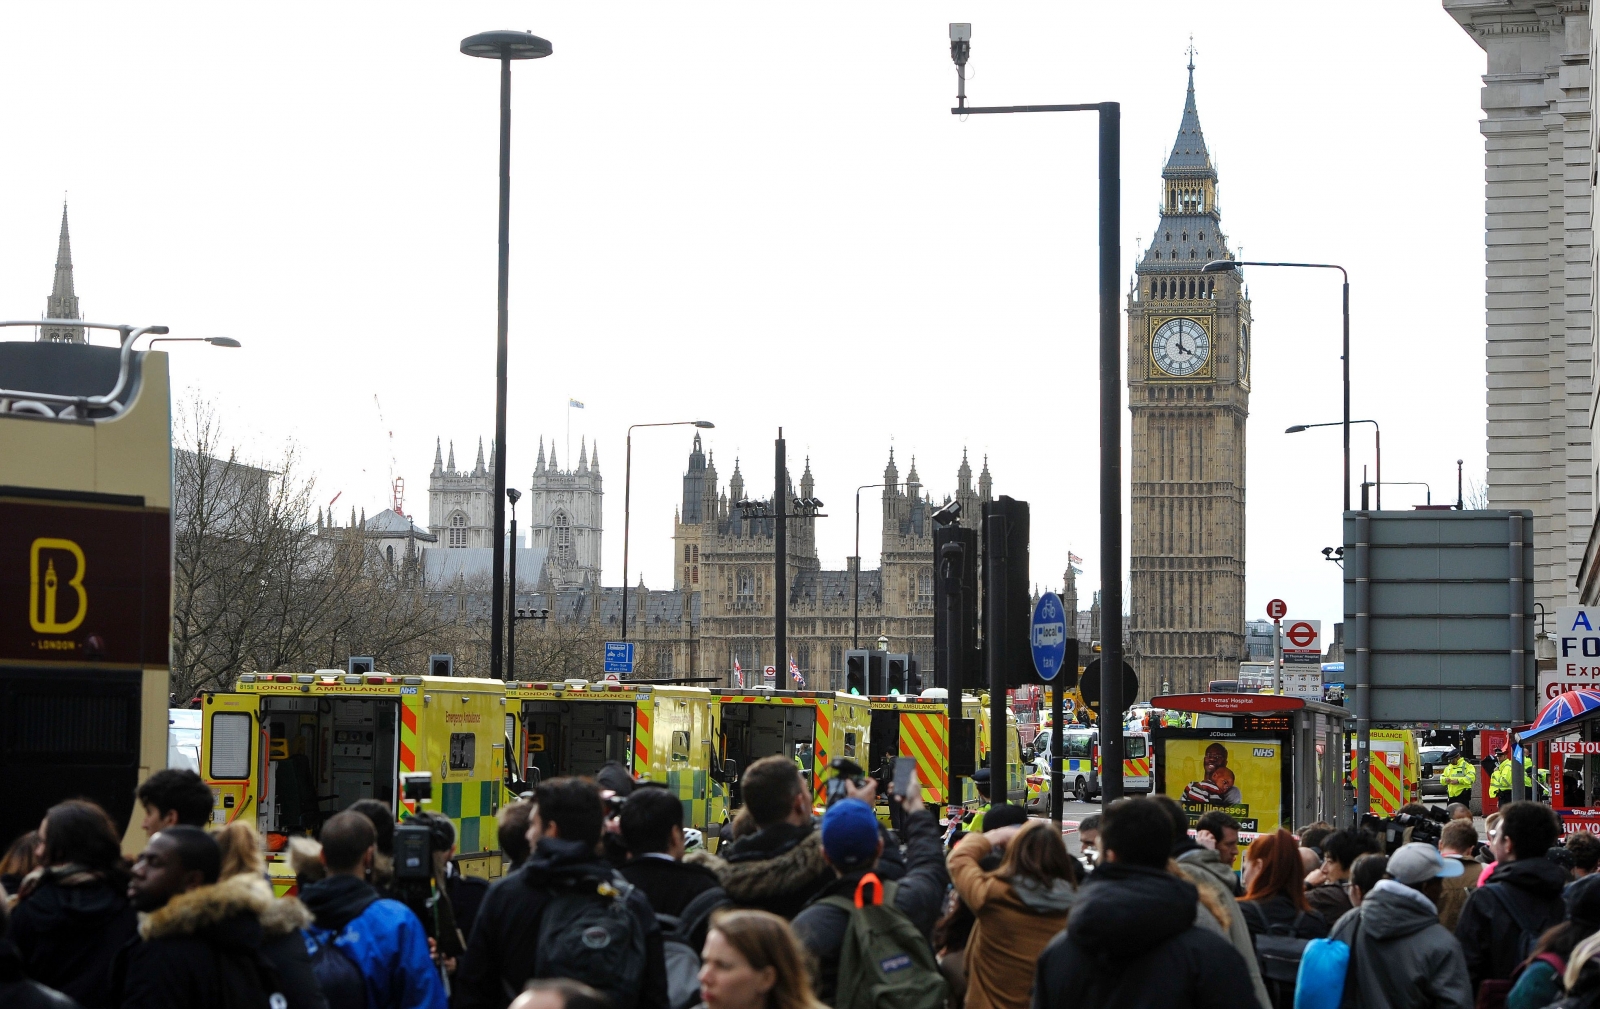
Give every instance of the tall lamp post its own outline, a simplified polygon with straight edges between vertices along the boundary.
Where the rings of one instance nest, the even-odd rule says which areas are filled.
[[[860,491],[867,489],[885,488],[892,485],[883,483],[858,486],[855,493],[855,547],[853,585],[853,616],[852,649],[858,649],[860,625],[859,614],[859,579],[861,559],[860,550]]]
[[[631,505],[631,437],[633,429],[643,427],[692,426],[701,429],[711,429],[716,426],[711,422],[704,420],[645,423],[630,425],[627,430],[626,445],[625,478],[625,510],[623,582],[622,586],[621,639],[626,642],[628,633],[628,600],[629,584],[628,580],[629,540]]]
[[[1342,293],[1342,322],[1343,417],[1342,421],[1344,462],[1343,473],[1343,513],[1351,512],[1350,395],[1350,291],[1347,269],[1337,264],[1226,260],[1215,260],[1205,264],[1201,272],[1208,273],[1230,272],[1244,266],[1276,267],[1339,270],[1343,278]],[[1370,673],[1365,651],[1358,648],[1356,658],[1355,680],[1356,690],[1357,752],[1356,766],[1357,783],[1356,816],[1366,815],[1370,808],[1370,745],[1371,711]]]
[[[1113,633],[1102,636],[1102,710],[1117,715],[1102,719],[1099,738],[1102,757],[1102,796],[1106,803],[1123,798],[1122,679],[1122,611],[1121,404],[1122,386],[1119,291],[1120,263],[1120,102],[1105,102],[1084,104],[971,107],[966,105],[965,70],[970,52],[971,24],[950,24],[951,55],[958,72],[958,105],[949,111],[954,115],[1093,111],[1098,113],[1099,221],[1100,503],[1101,537],[1102,607]]]
[[[1313,428],[1317,428],[1361,424],[1370,424],[1374,425],[1376,481],[1376,500],[1377,510],[1382,510],[1381,497],[1383,483],[1381,473],[1381,432],[1377,421],[1370,419],[1292,425],[1284,432],[1290,434],[1299,433]],[[1348,480],[1348,455],[1347,453],[1346,474]]]
[[[462,40],[459,49],[464,55],[500,60],[500,122],[496,377],[496,406],[494,454],[495,482],[493,514],[494,540],[492,547],[491,677],[503,679],[502,637],[505,624],[505,477],[507,466],[506,408],[507,390],[510,157],[510,97],[512,61],[546,57],[552,53],[551,43],[530,33],[504,30],[480,33]]]

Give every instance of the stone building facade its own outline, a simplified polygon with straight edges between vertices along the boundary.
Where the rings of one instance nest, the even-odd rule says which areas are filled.
[[[1444,0],[1444,9],[1486,53],[1480,129],[1485,143],[1487,479],[1488,508],[1532,510],[1534,519],[1535,599],[1550,611],[1579,602],[1581,588],[1587,601],[1600,600],[1593,529],[1593,497],[1597,476],[1591,442],[1596,406],[1593,306],[1594,249],[1591,218],[1596,144],[1591,126],[1594,43],[1587,0],[1499,0]]]
[[[1139,674],[1141,699],[1168,691],[1202,691],[1211,679],[1233,679],[1245,654],[1245,440],[1249,392],[1250,308],[1239,269],[1210,275],[1200,272],[1207,261],[1233,258],[1220,227],[1217,174],[1198,121],[1191,60],[1188,90],[1177,139],[1162,173],[1162,212],[1154,238],[1138,262],[1128,298],[1127,370],[1131,419],[1130,661]]]

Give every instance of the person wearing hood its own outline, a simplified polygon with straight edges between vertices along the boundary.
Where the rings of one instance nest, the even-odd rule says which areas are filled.
[[[859,799],[841,799],[825,812],[820,832],[824,856],[837,878],[819,891],[793,921],[795,935],[815,959],[816,996],[831,1006],[837,990],[839,962],[851,916],[844,909],[822,901],[831,896],[853,897],[863,876],[875,872],[884,847],[874,807]],[[903,829],[907,845],[906,874],[886,886],[884,900],[902,912],[926,939],[937,921],[949,878],[946,872],[938,821],[922,804],[920,786],[914,786],[901,802],[904,815]]]
[[[1026,823],[966,835],[949,856],[950,873],[958,893],[977,918],[963,957],[967,972],[966,1009],[1026,1009],[1029,997],[1022,983],[1051,939],[1064,927],[1085,873],[1068,852],[1057,827],[1048,820],[1031,820]],[[981,864],[992,851],[1003,852],[999,867],[986,872]]]
[[[263,952],[260,916],[271,903],[270,889],[261,878],[239,876],[219,883],[222,858],[218,845],[203,829],[180,824],[154,834],[136,862],[128,889],[129,902],[146,916],[139,926],[142,939],[120,951],[117,973],[121,1009],[209,1009],[220,1006],[287,1004],[277,970]]]
[[[1213,920],[1245,961],[1259,1009],[1270,1009],[1271,1003],[1256,959],[1253,939],[1233,889],[1236,877],[1232,870],[1232,860],[1237,855],[1238,822],[1227,813],[1214,810],[1199,817],[1193,839],[1189,834],[1187,813],[1169,796],[1155,795],[1150,798],[1166,811],[1173,824],[1172,860],[1177,872],[1194,884],[1203,898],[1209,897],[1209,905],[1223,910],[1222,921],[1208,912],[1197,914],[1197,923],[1206,928]]]
[[[309,931],[317,942],[335,945],[330,955],[342,954],[352,961],[364,979],[367,1009],[446,1009],[446,993],[438,970],[431,957],[423,924],[404,903],[381,896],[365,879],[371,871],[377,851],[376,831],[367,815],[348,810],[332,817],[322,826],[320,859],[328,875],[301,888],[300,899],[316,920]]]
[[[1576,948],[1600,929],[1600,889],[1591,887],[1575,892],[1569,888],[1564,897],[1569,918],[1544,933],[1527,960],[1520,967],[1506,1001],[1507,1009],[1541,1009],[1557,1001],[1563,994],[1563,976]]]
[[[1443,857],[1431,844],[1413,842],[1402,845],[1388,859],[1386,872],[1357,907],[1339,918],[1330,937],[1350,946],[1350,962],[1345,1002],[1346,1009],[1472,1009],[1474,999],[1461,947],[1439,922],[1437,904],[1445,879],[1461,875],[1461,862]]]
[[[1495,865],[1490,881],[1473,891],[1462,908],[1455,932],[1465,955],[1467,967],[1475,992],[1488,980],[1509,989],[1509,980],[1520,964],[1524,929],[1530,933],[1529,943],[1566,917],[1562,896],[1566,881],[1566,871],[1543,856],[1560,835],[1560,825],[1551,807],[1525,800],[1505,805],[1491,843]]]
[[[261,927],[261,952],[278,972],[281,991],[287,1001],[287,1009],[328,1009],[327,1002],[314,974],[309,955],[305,929],[313,924],[313,916],[298,898],[291,896],[276,898],[267,879],[259,834],[247,819],[236,820],[211,834],[221,853],[220,881],[250,891],[248,897]]]
[[[1038,959],[1033,990],[1032,1009],[1237,1009],[1255,1004],[1255,993],[1243,958],[1225,937],[1197,925],[1199,893],[1193,884],[1166,871],[1172,848],[1172,822],[1163,808],[1147,798],[1134,798],[1111,803],[1102,814],[1100,841],[1104,856],[1078,892],[1065,930],[1056,936]]]
[[[792,920],[813,896],[836,878],[824,857],[820,837],[812,823],[812,794],[792,761],[780,754],[753,761],[740,778],[740,797],[757,828],[755,833],[741,837],[715,855],[702,851],[690,852],[683,861],[692,865],[701,865],[714,872],[731,899],[737,906],[766,910]]]
[[[598,852],[606,813],[599,788],[589,779],[558,776],[537,786],[527,834],[533,852],[522,867],[491,885],[455,977],[454,1009],[503,1009],[530,979],[541,977],[540,939],[546,907],[559,896],[596,893],[625,904],[642,935],[644,960],[635,987],[626,988],[627,978],[574,977],[608,995],[617,1009],[670,1009],[663,940],[654,912],[644,892],[626,881]]]
[[[119,835],[103,808],[83,800],[70,800],[49,808],[40,826],[40,865],[22,880],[19,899],[12,911],[8,934],[21,956],[27,976],[74,999],[89,1009],[106,1009],[115,1005],[112,984],[113,960],[120,949],[137,935],[137,915],[127,900],[128,871],[121,855]]]

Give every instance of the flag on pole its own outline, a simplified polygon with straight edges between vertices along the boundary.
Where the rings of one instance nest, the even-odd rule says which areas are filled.
[[[569,408],[585,409],[584,404],[580,401],[569,397]]]
[[[737,657],[733,657],[733,669],[736,680],[737,687],[741,689],[744,687],[744,682],[742,668]]]
[[[799,689],[806,689],[806,681],[797,664],[792,653],[789,657],[789,669],[791,677]]]
[[[1083,574],[1082,570],[1080,566],[1084,563],[1082,558],[1069,551],[1068,559],[1070,568],[1074,574]]]

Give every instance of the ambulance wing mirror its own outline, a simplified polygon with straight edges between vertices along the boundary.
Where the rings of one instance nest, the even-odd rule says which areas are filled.
[[[727,759],[722,762],[722,773],[724,780],[730,782],[736,780],[738,775],[737,762],[732,759]]]
[[[420,802],[430,801],[432,796],[432,774],[427,772],[416,772],[412,773],[403,773],[401,777],[404,799]]]
[[[542,772],[539,767],[530,765],[526,770],[524,778],[525,783],[530,789],[538,786],[542,780]]]

